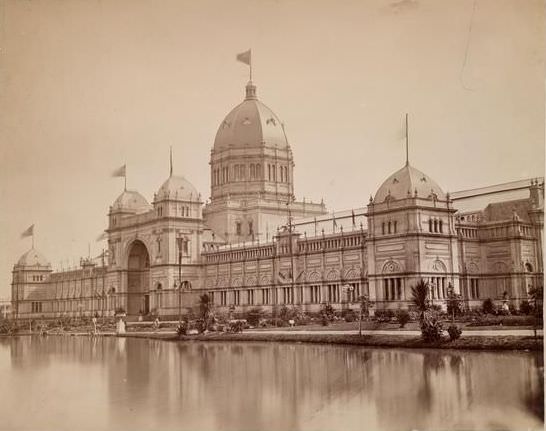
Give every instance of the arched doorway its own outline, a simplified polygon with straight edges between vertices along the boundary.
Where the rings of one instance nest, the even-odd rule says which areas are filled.
[[[149,311],[149,293],[150,271],[150,261],[148,252],[146,247],[141,241],[137,240],[132,243],[129,249],[128,259],[127,288],[127,315],[137,315],[141,312],[146,315]]]

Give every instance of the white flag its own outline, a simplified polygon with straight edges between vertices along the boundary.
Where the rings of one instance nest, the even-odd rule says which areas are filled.
[[[97,237],[96,241],[99,242],[103,240],[106,240],[108,238],[108,234],[106,231],[102,233]]]
[[[239,54],[237,54],[236,59],[236,60],[241,62],[250,66],[251,64],[251,51],[249,48],[249,50]]]
[[[126,177],[126,165],[124,165],[122,166],[114,171],[113,170],[112,177]]]
[[[32,236],[33,236],[34,232],[34,224],[33,224],[25,230],[21,235],[21,238]]]

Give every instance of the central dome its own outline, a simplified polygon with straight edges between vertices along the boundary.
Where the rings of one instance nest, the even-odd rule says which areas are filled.
[[[427,198],[435,196],[440,200],[446,200],[445,194],[438,184],[424,173],[413,167],[408,164],[393,174],[382,184],[376,193],[374,200],[375,203],[382,203],[389,197],[392,199],[404,199],[410,196],[414,196],[416,192],[419,198]]]
[[[250,146],[255,147],[264,144],[280,148],[285,148],[289,147],[282,123],[281,121],[272,110],[258,100],[256,96],[256,88],[250,81],[246,87],[246,97],[244,101],[233,109],[225,118],[221,123],[215,138],[214,147],[215,150],[221,150],[233,147],[241,147]]]

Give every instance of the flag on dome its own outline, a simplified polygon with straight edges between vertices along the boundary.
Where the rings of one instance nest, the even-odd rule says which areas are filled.
[[[33,224],[25,230],[21,235],[21,238],[29,237],[34,235],[34,224]]]
[[[124,163],[124,165],[117,169],[113,171],[112,176],[113,177],[125,177],[126,175],[126,166]]]
[[[242,53],[237,54],[236,59],[236,60],[241,62],[250,66],[251,64],[251,51],[250,49]]]

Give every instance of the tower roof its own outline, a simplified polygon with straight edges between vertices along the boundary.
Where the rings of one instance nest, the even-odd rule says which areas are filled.
[[[138,213],[139,212],[143,212],[151,208],[147,201],[139,192],[131,190],[124,190],[120,196],[115,200],[112,206],[112,210],[120,210]]]
[[[404,199],[409,196],[414,196],[416,192],[418,197],[427,198],[435,195],[440,200],[446,200],[446,195],[437,183],[431,178],[419,170],[407,163],[404,167],[387,178],[379,188],[376,193],[374,200],[375,203],[383,203],[389,196],[393,199]]]
[[[234,108],[230,112],[221,123],[216,135],[214,146],[214,150],[220,150],[232,147],[261,146],[263,143],[280,148],[287,148],[289,145],[284,130],[282,122],[272,110],[257,99],[256,92],[256,86],[250,81],[246,87],[246,95],[245,100]]]
[[[194,186],[182,176],[175,176],[171,175],[162,185],[159,189],[156,195],[156,200],[170,199],[188,201],[197,201],[199,197],[199,194]]]
[[[23,254],[17,262],[17,266],[26,267],[40,267],[44,269],[49,269],[50,265],[49,261],[40,252],[33,248],[30,249],[30,250]]]

